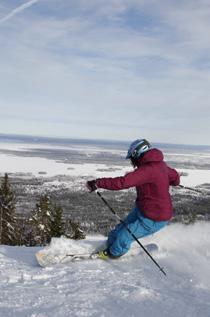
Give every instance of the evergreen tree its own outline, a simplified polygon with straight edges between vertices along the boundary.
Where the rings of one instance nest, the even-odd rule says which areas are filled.
[[[26,236],[27,245],[33,246],[38,245],[45,245],[49,243],[52,237],[59,237],[63,235],[73,239],[84,239],[85,235],[83,231],[80,227],[79,223],[76,223],[70,220],[66,222],[63,219],[63,211],[61,207],[57,205],[52,205],[49,196],[45,195],[40,197],[39,203],[37,203],[35,208],[32,212],[32,214],[29,220],[30,230],[26,230],[27,231]],[[71,231],[69,232],[66,235],[66,231]],[[27,229],[27,223],[25,228]]]
[[[37,203],[35,208],[32,212],[32,217],[31,215],[30,221],[32,225],[32,235],[34,239],[34,243],[33,241],[32,244],[37,245],[37,244],[41,245],[45,245],[50,242],[51,236],[51,232],[52,212],[52,205],[51,207],[50,199],[48,195],[44,195],[40,197],[39,203]]]
[[[86,237],[86,236],[83,230],[81,229],[80,224],[71,220],[68,220],[67,225],[67,227],[66,231],[67,231],[66,235],[68,238],[78,240],[87,238]]]
[[[0,187],[0,244],[14,245],[15,243],[15,205],[16,207],[15,197],[10,185],[9,180],[8,174],[6,173],[3,179],[2,183]]]
[[[16,217],[15,227],[16,237],[16,242],[15,244],[20,246],[23,245],[28,245],[27,236],[27,226],[28,222],[26,218],[19,215],[20,216]]]
[[[52,211],[51,228],[51,236],[54,237],[59,237],[63,235],[64,233],[64,226],[63,215],[63,211],[61,207],[56,205],[54,205]]]

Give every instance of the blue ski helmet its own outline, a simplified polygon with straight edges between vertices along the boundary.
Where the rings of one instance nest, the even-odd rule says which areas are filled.
[[[134,141],[130,144],[127,154],[126,159],[136,159],[138,158],[144,153],[151,149],[151,146],[149,142],[145,139],[138,139]]]

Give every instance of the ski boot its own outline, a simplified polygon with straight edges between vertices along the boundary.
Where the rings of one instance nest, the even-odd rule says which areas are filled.
[[[98,252],[98,258],[104,260],[108,260],[109,258],[109,256],[107,250],[102,250]]]
[[[114,256],[110,253],[109,249],[104,249],[106,250],[102,250],[98,252],[98,258],[104,260],[113,259],[117,259],[121,256]]]

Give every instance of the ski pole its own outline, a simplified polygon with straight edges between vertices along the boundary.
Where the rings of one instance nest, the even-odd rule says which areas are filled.
[[[161,268],[159,264],[157,262],[148,251],[141,243],[137,238],[132,232],[127,225],[118,215],[115,211],[110,205],[104,198],[98,190],[96,190],[97,195],[101,198],[104,203],[116,217],[125,227],[129,233],[130,233],[133,238],[145,252],[150,258],[163,274],[166,276],[166,273],[163,268]]]
[[[178,185],[179,187],[185,189],[193,191],[198,193],[205,194],[200,190],[189,187],[184,186],[182,185]]]

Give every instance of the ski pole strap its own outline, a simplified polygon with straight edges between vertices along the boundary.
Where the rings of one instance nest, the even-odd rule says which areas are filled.
[[[163,268],[161,268],[159,264],[157,262],[148,251],[141,243],[137,238],[132,232],[124,221],[119,217],[115,211],[104,198],[98,190],[96,190],[97,195],[100,197],[105,204],[110,210],[125,227],[129,233],[130,233],[133,238],[145,252],[165,276],[166,276],[166,273]]]

